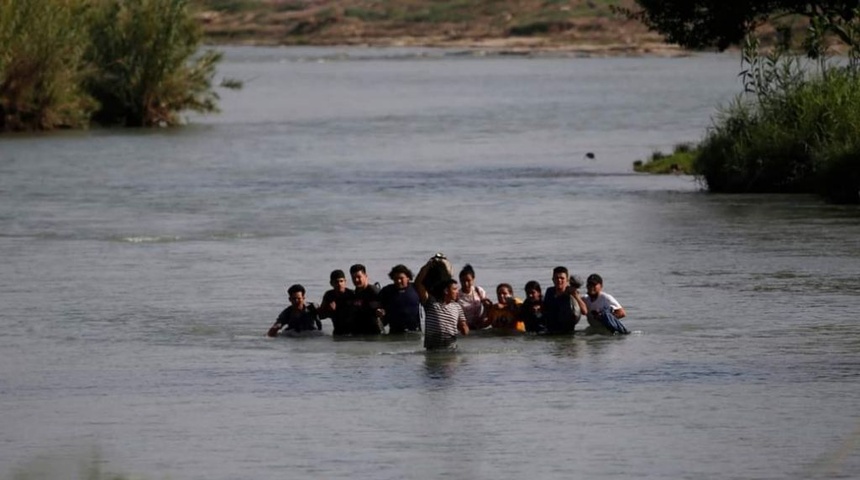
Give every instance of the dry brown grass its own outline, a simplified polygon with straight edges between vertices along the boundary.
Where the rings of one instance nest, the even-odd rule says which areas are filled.
[[[340,1],[306,0],[196,0],[199,11],[197,18],[202,24],[208,42],[268,45],[341,45],[470,47],[533,50],[567,50],[590,53],[678,53],[677,49],[663,44],[662,37],[649,31],[639,23],[613,14],[610,5],[632,6],[634,0],[488,0],[482,1],[460,0],[447,1],[431,0],[346,0]]]

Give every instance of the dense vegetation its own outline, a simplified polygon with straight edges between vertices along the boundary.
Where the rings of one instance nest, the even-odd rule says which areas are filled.
[[[860,203],[860,23],[860,1],[815,1],[781,0],[724,2],[715,0],[636,0],[643,10],[632,13],[669,38],[686,46],[724,48],[743,39],[743,78],[746,90],[729,105],[722,108],[701,144],[693,152],[693,170],[701,176],[710,191],[729,192],[817,193],[829,200],[842,203]],[[759,47],[757,30],[769,18],[777,27],[777,44],[764,54]],[[799,41],[795,37],[798,30],[777,24],[780,19],[799,17],[806,17],[807,25]],[[798,47],[807,54],[806,64],[796,53]],[[833,56],[834,47],[844,54],[836,61]]]
[[[846,44],[857,42],[850,32],[850,26],[856,19],[860,0],[636,0],[640,10],[618,8],[633,18],[640,20],[650,28],[665,35],[667,41],[679,44],[687,48],[699,49],[713,47],[723,50],[733,45],[741,45],[749,33],[766,24],[784,32],[797,32],[791,27],[799,21],[817,23],[818,31],[833,34]]]
[[[217,112],[217,97],[211,83],[220,55],[212,51],[197,55],[201,34],[188,8],[188,0],[141,0],[130,2],[119,0],[0,0],[0,131],[85,127],[92,122],[133,126],[177,124],[180,111]]]
[[[773,74],[768,88],[762,87],[752,93],[753,99],[738,98],[721,112],[700,146],[694,169],[702,175],[709,189],[718,192],[763,192],[818,193],[834,202],[860,203],[860,88],[860,79],[857,68],[849,66],[830,67],[809,75],[791,57],[764,67]]]

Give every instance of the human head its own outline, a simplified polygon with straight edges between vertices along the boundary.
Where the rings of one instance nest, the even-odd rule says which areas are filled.
[[[342,292],[346,289],[346,279],[345,274],[341,269],[336,269],[331,272],[330,277],[330,285],[335,289]]]
[[[531,280],[525,284],[524,290],[527,298],[533,301],[540,301],[542,298],[542,293],[540,283],[534,280]]]
[[[599,274],[593,273],[587,277],[586,283],[587,291],[588,295],[592,297],[598,295],[602,291],[603,281]]]
[[[463,291],[470,294],[474,285],[475,273],[473,268],[470,264],[466,264],[462,269],[459,274],[460,283]]]
[[[567,268],[563,266],[558,266],[553,269],[553,283],[556,289],[560,291],[565,289],[569,284],[569,273]]]
[[[364,288],[369,284],[365,266],[361,264],[355,264],[350,267],[350,272],[351,278],[353,283],[356,288]]]
[[[510,284],[506,283],[500,283],[496,288],[497,297],[499,304],[505,304],[509,298],[513,297],[513,288]]]
[[[301,308],[304,303],[305,292],[306,294],[305,288],[300,284],[294,284],[288,288],[287,292],[289,297],[289,301],[293,306]]]
[[[409,283],[413,278],[413,273],[409,268],[402,264],[398,264],[393,267],[389,273],[389,277],[394,283],[398,288],[402,289],[407,287]]]
[[[453,279],[448,279],[440,282],[434,287],[434,296],[440,301],[447,303],[458,300],[459,286],[457,281]]]

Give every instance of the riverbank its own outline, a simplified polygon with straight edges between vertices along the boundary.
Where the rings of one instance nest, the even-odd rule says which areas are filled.
[[[634,2],[626,0],[557,0],[549,1],[540,0],[480,2],[433,2],[426,0],[403,0],[392,3],[352,0],[337,2],[269,0],[198,0],[196,17],[203,27],[206,42],[213,45],[226,44],[272,46],[289,45],[464,48],[490,54],[542,54],[584,56],[648,55],[667,56],[686,55],[686,51],[674,45],[665,44],[661,36],[613,11],[613,7],[630,7]]]

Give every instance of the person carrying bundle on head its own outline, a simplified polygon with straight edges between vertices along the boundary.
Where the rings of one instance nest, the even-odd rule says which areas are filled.
[[[469,330],[462,307],[457,301],[459,292],[459,285],[451,276],[450,264],[442,254],[437,254],[424,265],[417,275],[415,285],[425,310],[424,347],[428,350],[452,350],[456,348],[457,333],[467,335]],[[429,290],[426,285],[433,284]],[[428,280],[431,275],[436,278]],[[446,272],[448,278],[444,279]]]

